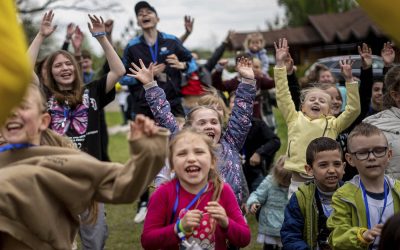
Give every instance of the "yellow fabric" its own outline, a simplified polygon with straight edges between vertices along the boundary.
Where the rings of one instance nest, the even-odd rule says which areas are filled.
[[[337,117],[331,116],[321,116],[320,118],[312,120],[301,112],[296,110],[288,87],[286,68],[280,68],[274,67],[274,73],[276,88],[276,93],[277,105],[283,116],[288,127],[288,143],[287,154],[288,158],[286,159],[284,168],[293,171],[306,174],[306,172],[304,167],[306,163],[306,149],[308,145],[313,139],[324,136],[334,139],[344,130],[351,125],[360,113],[360,104],[358,86],[356,82],[350,83],[346,83],[347,95],[347,104],[344,112]]]
[[[1,0],[0,5],[1,12],[0,19],[0,89],[0,99],[1,103],[0,108],[0,125],[2,124],[12,108],[19,103],[25,92],[27,86],[31,80],[32,76],[32,69],[26,52],[27,48],[25,37],[22,28],[17,19],[16,10],[13,0]]]
[[[400,18],[399,14],[400,10],[400,1],[396,0],[375,1],[373,0],[358,0],[359,5],[363,8],[366,12],[380,28],[382,28],[384,32],[391,36],[396,42],[398,44],[400,44],[400,32],[397,25],[400,23]]]

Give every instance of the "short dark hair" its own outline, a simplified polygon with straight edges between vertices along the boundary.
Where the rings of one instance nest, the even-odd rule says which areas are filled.
[[[400,221],[400,214],[396,212],[396,214],[389,218],[384,225],[381,233],[380,238],[378,250],[391,250],[398,249],[398,247],[400,243],[400,229],[398,225],[399,225]]]
[[[362,136],[369,137],[375,135],[383,135],[383,136],[387,142],[387,140],[386,137],[381,130],[377,127],[371,124],[362,122],[363,123],[358,124],[350,133],[347,138],[347,151],[350,152],[351,152],[350,147],[352,138],[358,136]]]
[[[91,54],[88,50],[82,50],[82,58],[85,59],[90,59],[91,60],[92,59]]]
[[[315,160],[315,157],[317,153],[325,151],[331,151],[338,150],[341,156],[343,155],[342,150],[339,143],[333,139],[332,139],[328,137],[320,137],[311,141],[308,146],[306,152],[306,162],[309,166],[313,166],[312,165]]]
[[[154,7],[150,5],[147,1],[142,1],[138,2],[135,6],[135,13],[137,17],[138,14],[142,8],[147,8],[153,12],[157,15],[157,13]]]

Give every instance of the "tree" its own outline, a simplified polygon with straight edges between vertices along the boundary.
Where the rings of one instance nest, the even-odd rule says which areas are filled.
[[[43,3],[39,4],[34,0],[17,0],[17,4],[18,10],[20,14],[32,14],[52,9],[74,10],[88,12],[94,12],[103,10],[114,11],[118,12],[123,10],[120,4],[116,1],[110,1],[88,0],[76,0],[72,1],[62,0],[47,0]]]
[[[357,6],[357,3],[353,0],[278,0],[278,4],[284,7],[285,11],[286,21],[287,25],[293,27],[305,25],[308,21],[308,16],[311,15],[326,13],[338,13],[347,11]]]

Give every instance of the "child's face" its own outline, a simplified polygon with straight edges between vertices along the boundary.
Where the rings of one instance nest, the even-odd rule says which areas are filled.
[[[311,166],[306,165],[306,170],[309,175],[314,177],[316,183],[321,190],[325,192],[331,192],[336,190],[338,186],[338,182],[342,179],[344,173],[344,169],[345,163],[342,162],[341,155],[339,150],[333,150],[329,151],[323,151],[319,152],[315,155],[315,159]]]
[[[372,87],[372,103],[373,103],[378,106],[380,106],[382,105],[383,97],[383,91],[382,93],[383,86],[383,82],[374,82],[374,83]]]
[[[57,55],[51,67],[53,77],[55,81],[61,90],[63,90],[70,89],[75,79],[75,69],[73,64],[71,60],[67,57],[62,54],[58,54],[60,55]]]
[[[383,176],[392,154],[391,150],[388,147],[387,140],[383,134],[378,134],[367,137],[365,136],[356,136],[351,139],[348,148],[349,153],[346,153],[346,158],[350,165],[356,167],[361,177],[372,179]]]
[[[302,105],[302,112],[310,118],[312,119],[316,119],[320,117],[322,115],[328,115],[328,114],[330,110],[330,101],[331,97],[325,92],[321,90],[316,90],[309,92],[306,96],[303,104]]]
[[[262,76],[263,72],[262,74],[262,68],[261,61],[257,59],[253,59],[253,71],[256,77],[257,76]]]
[[[336,87],[331,87],[325,90],[331,97],[331,104],[330,111],[333,116],[338,116],[341,112],[342,103],[342,99],[340,94]]]
[[[212,138],[215,144],[219,142],[221,135],[221,124],[220,124],[218,115],[214,110],[210,109],[198,109],[192,116],[193,121],[191,126],[201,133],[203,133],[207,135]]]
[[[320,83],[327,83],[334,84],[334,79],[331,72],[327,70],[325,71],[320,72],[319,78],[318,81]]]
[[[38,91],[30,88],[27,93],[27,94],[20,105],[14,109],[6,121],[4,125],[1,129],[1,133],[6,141],[13,144],[20,143],[28,143],[36,145],[40,145],[40,133],[48,127],[50,121],[50,117],[48,113],[40,109],[40,104],[39,102],[41,99]]]
[[[250,50],[251,51],[253,52],[257,52],[261,50],[262,48],[262,41],[259,39],[253,39],[249,41],[249,45],[248,46]]]
[[[177,141],[172,149],[172,159],[173,169],[182,185],[187,188],[198,187],[203,187],[207,183],[209,171],[213,164],[213,162],[210,150],[204,139],[197,135],[193,134],[187,134],[187,136],[183,137]]]

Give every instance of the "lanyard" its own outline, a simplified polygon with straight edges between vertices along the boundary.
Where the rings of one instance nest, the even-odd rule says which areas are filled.
[[[367,223],[368,229],[371,229],[370,215],[369,208],[366,191],[361,179],[360,180],[360,184],[363,194],[364,202],[366,210]],[[387,201],[388,190],[386,179],[384,179],[384,202],[381,214],[379,218],[378,224],[382,223],[382,218],[386,207]]]
[[[153,46],[149,45],[148,44],[150,52],[152,59],[153,63],[156,63],[157,62],[158,54],[158,38],[157,38],[154,45],[154,49],[153,51]]]
[[[173,209],[172,218],[171,216],[170,224],[172,223],[176,214],[178,205],[179,204],[179,200],[180,184],[178,180],[176,183],[176,191],[177,195],[175,201]],[[207,189],[208,187],[208,183],[207,183],[192,200],[186,207],[185,209],[186,211],[190,209],[194,204],[201,196]]]
[[[26,148],[34,146],[33,144],[26,143],[23,143],[19,144],[8,144],[4,146],[0,147],[0,152],[4,152],[9,150],[20,149]]]

